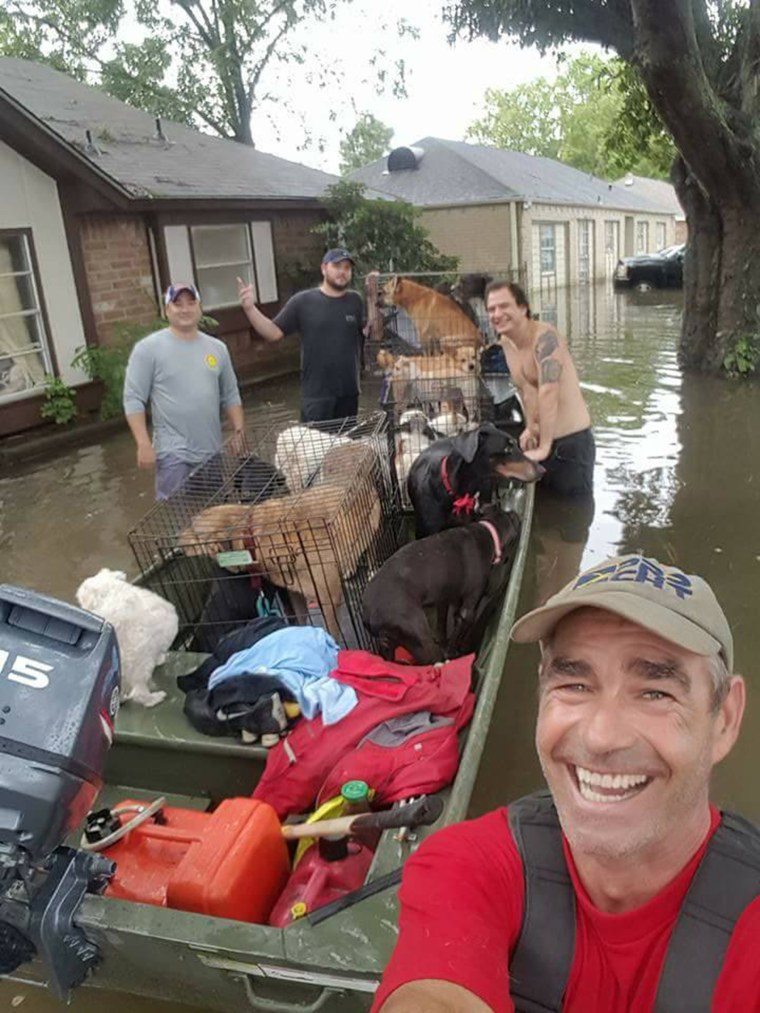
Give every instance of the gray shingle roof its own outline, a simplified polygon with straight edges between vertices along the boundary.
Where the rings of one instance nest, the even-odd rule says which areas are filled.
[[[162,119],[162,129],[169,143],[156,140],[154,116],[129,106],[50,67],[15,58],[0,58],[0,98],[6,93],[59,136],[63,142],[83,153],[87,128],[101,154],[88,157],[98,168],[138,197],[175,198],[218,198],[291,200],[320,198],[328,185],[337,182],[338,177],[230,141],[204,134],[183,125]]]
[[[388,173],[385,157],[351,173],[350,178],[408,201],[420,207],[475,204],[517,200],[646,211],[663,211],[662,204],[627,188],[598,178],[551,159],[487,146],[427,137],[411,145],[423,149],[424,155],[416,170],[405,170]]]
[[[633,193],[637,193],[649,202],[659,205],[665,211],[681,219],[685,218],[685,213],[681,206],[674,186],[668,181],[630,174],[616,181],[616,185],[627,188]]]

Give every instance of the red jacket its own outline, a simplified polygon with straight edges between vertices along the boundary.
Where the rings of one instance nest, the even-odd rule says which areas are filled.
[[[376,727],[391,718],[419,711],[450,715],[459,723],[461,710],[470,696],[473,654],[434,666],[396,665],[363,651],[341,651],[338,656],[338,666],[331,676],[355,687],[360,697],[357,706],[337,724],[324,727],[320,715],[312,720],[302,719],[288,736],[269,752],[265,770],[252,796],[272,805],[281,819],[290,814],[304,812],[312,807],[329,772]],[[351,772],[345,779],[361,776]]]

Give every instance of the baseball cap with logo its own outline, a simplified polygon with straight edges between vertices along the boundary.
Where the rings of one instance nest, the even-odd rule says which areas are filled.
[[[326,252],[322,259],[322,264],[335,263],[344,260],[348,260],[352,265],[356,264],[354,258],[350,252],[343,248],[334,248]]]
[[[545,640],[563,617],[574,610],[585,607],[595,607],[615,613],[694,653],[709,657],[720,652],[729,671],[733,671],[733,639],[727,619],[712,590],[704,579],[640,555],[629,555],[610,559],[583,572],[540,607],[526,614],[514,624],[510,635],[516,641],[525,643]]]
[[[175,302],[179,295],[184,291],[188,292],[195,300],[200,301],[200,295],[199,291],[194,284],[178,282],[170,284],[165,293],[164,298],[165,305]]]

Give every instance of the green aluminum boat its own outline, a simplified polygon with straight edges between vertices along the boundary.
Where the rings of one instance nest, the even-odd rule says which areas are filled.
[[[466,817],[507,656],[509,639],[525,565],[533,507],[534,487],[509,485],[501,488],[501,506],[516,510],[522,518],[521,538],[507,582],[503,577],[500,598],[477,653],[476,672],[477,701],[473,719],[461,738],[461,761],[455,781],[443,794],[444,811],[434,826],[419,828],[411,835],[390,830],[384,831],[359,900],[335,913],[320,909],[282,929],[216,918],[87,894],[75,914],[75,922],[99,949],[99,963],[81,987],[117,991],[221,1011],[254,1009],[263,1013],[304,1013],[321,1010],[331,1013],[353,1013],[370,1008],[374,991],[397,938],[397,873],[425,835]],[[106,783],[97,805],[111,805],[126,798],[151,800],[164,795],[169,805],[206,810],[228,797],[249,796],[265,765],[265,748],[202,735],[191,728],[182,711],[182,694],[176,687],[176,676],[196,668],[202,655],[176,652],[155,672],[156,687],[168,690],[168,700],[153,710],[127,705],[119,712],[114,743],[106,763]],[[14,971],[11,979],[42,985],[50,979],[47,967],[38,957]]]

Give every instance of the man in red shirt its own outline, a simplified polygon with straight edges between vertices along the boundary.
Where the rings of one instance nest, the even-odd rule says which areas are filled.
[[[760,1011],[760,836],[753,827],[712,807],[708,797],[711,768],[728,754],[737,738],[745,703],[744,681],[732,673],[733,647],[730,627],[710,587],[700,578],[636,555],[611,559],[581,574],[550,600],[515,623],[514,640],[541,643],[536,747],[552,797],[532,798],[432,835],[406,865],[401,890],[400,936],[373,1007],[383,1013],[479,1013],[556,1009],[569,1013],[717,1013]]]

